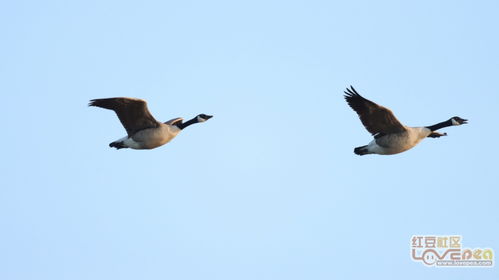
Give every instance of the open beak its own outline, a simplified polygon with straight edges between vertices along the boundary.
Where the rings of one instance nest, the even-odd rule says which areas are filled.
[[[467,119],[463,119],[462,125],[463,124],[467,124],[468,122],[468,120]]]

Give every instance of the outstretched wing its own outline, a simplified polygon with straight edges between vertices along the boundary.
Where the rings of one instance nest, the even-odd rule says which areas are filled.
[[[356,91],[352,86],[346,89],[345,94],[345,99],[349,105],[358,115],[365,128],[373,135],[377,137],[388,134],[406,131],[404,127],[393,114],[392,111],[369,100],[364,98],[356,92]]]
[[[125,97],[120,97],[116,98],[95,99],[90,100],[89,106],[94,106],[112,110],[114,110],[127,132],[128,136],[132,136],[137,132],[144,129],[158,127],[159,125],[158,121],[152,116],[147,107],[147,104],[145,100]]]

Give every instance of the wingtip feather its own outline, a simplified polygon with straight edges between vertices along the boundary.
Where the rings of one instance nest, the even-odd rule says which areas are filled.
[[[88,106],[95,106],[96,99],[93,99],[89,101]]]

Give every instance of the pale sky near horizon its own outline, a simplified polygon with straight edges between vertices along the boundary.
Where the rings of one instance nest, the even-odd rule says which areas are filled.
[[[3,121],[0,202],[0,280],[113,279],[328,279],[496,279],[497,268],[434,268],[410,260],[410,239],[412,235],[462,235],[464,247],[499,249],[497,148],[499,41],[497,35],[499,3],[495,1],[59,1],[5,1],[0,4],[0,90],[4,104],[0,114]],[[449,135],[438,139],[427,139],[410,151],[394,156],[356,156],[352,148],[367,144],[372,138],[343,99],[343,89],[352,84],[363,96],[391,109],[402,122],[410,126],[432,125],[456,115],[470,120],[468,125],[441,129]],[[113,112],[87,106],[88,99],[128,95],[148,100],[151,113],[162,122],[175,117],[191,118],[200,113],[215,115],[206,123],[190,126],[168,145],[149,151],[113,150],[107,144],[126,134]]]

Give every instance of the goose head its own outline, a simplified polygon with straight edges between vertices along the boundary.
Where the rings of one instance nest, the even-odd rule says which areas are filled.
[[[467,124],[468,120],[467,119],[463,119],[459,117],[455,116],[456,117],[452,117],[449,121],[453,124],[452,125],[456,126],[464,124]]]
[[[199,122],[204,122],[208,120],[213,117],[212,115],[200,114],[196,117],[198,123]]]

